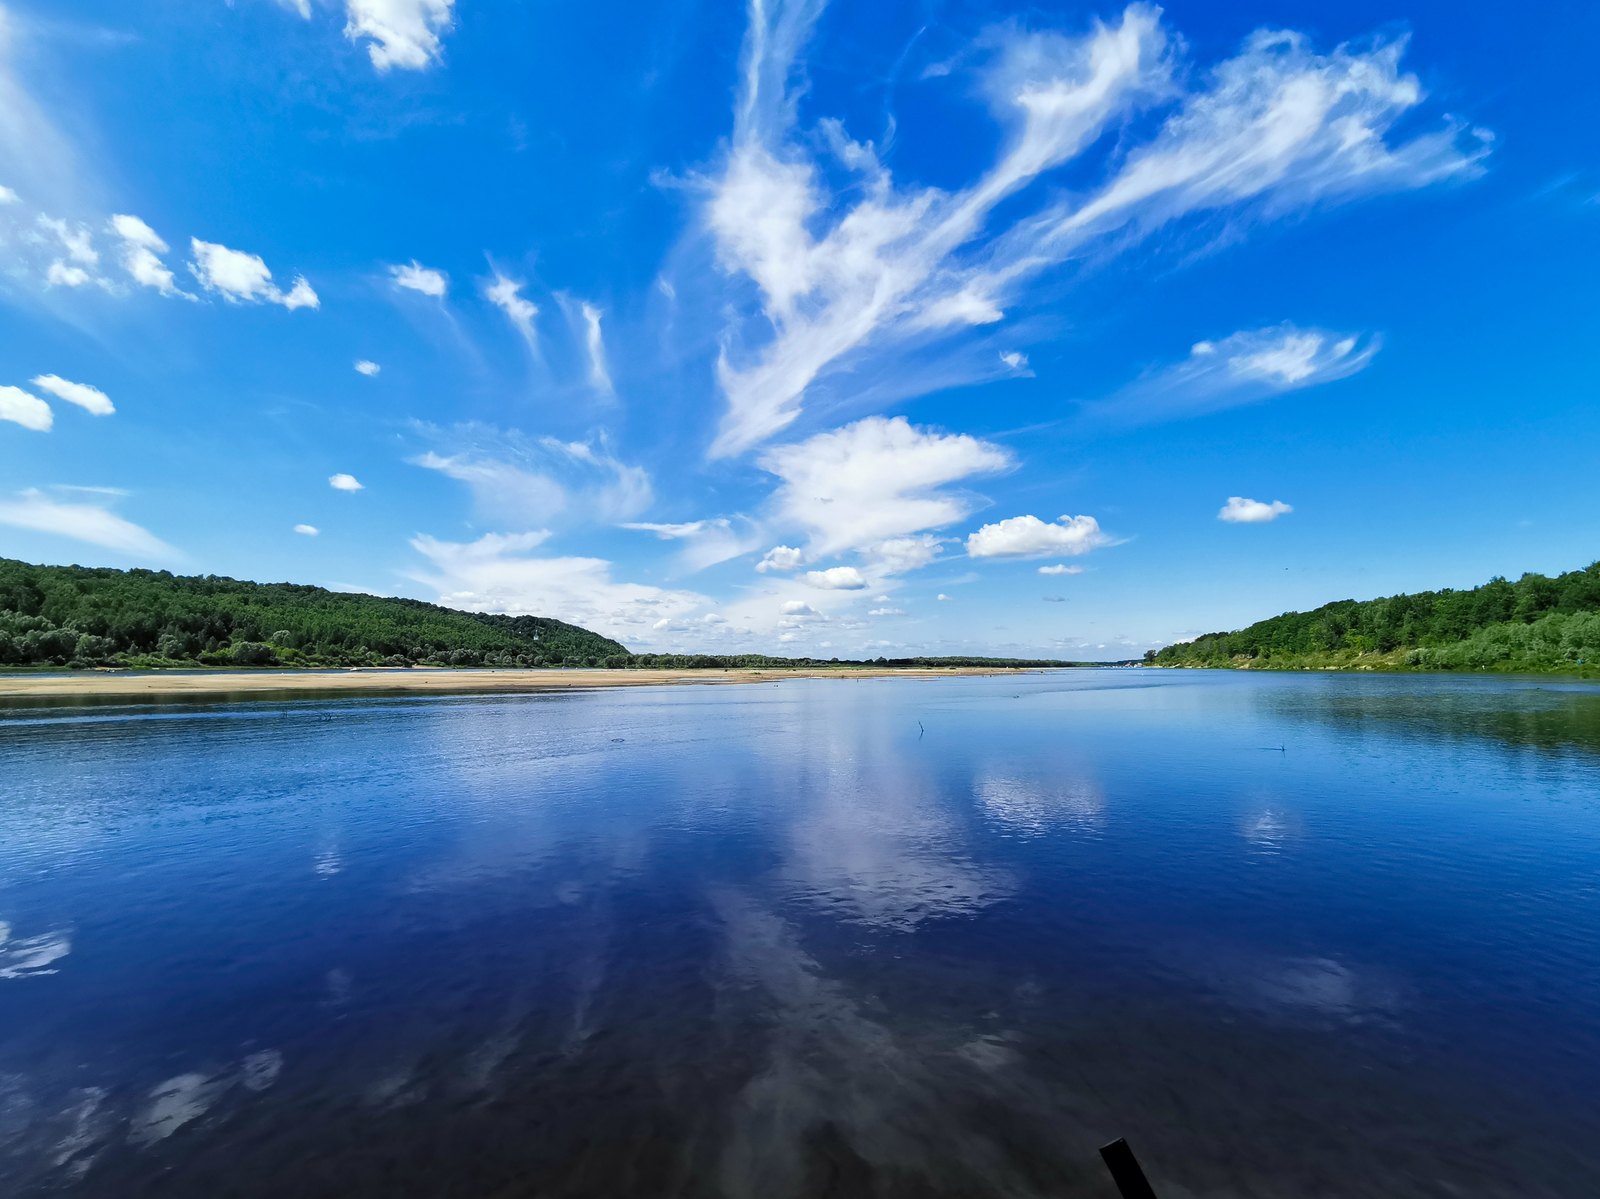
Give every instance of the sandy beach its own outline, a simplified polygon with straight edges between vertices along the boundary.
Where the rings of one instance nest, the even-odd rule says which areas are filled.
[[[144,696],[271,692],[302,693],[341,691],[437,693],[532,692],[636,686],[745,684],[803,678],[824,678],[844,681],[890,677],[927,679],[957,675],[988,675],[1018,673],[1018,669],[965,667],[957,668],[736,669],[670,670],[621,669],[613,670],[367,668],[342,670],[146,672],[106,671],[0,676],[0,698],[79,696]]]

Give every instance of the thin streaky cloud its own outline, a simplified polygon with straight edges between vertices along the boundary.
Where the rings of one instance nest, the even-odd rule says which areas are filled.
[[[716,371],[728,405],[711,456],[738,455],[795,421],[811,384],[872,347],[883,350],[999,321],[1024,279],[1069,257],[1124,248],[1181,219],[1229,208],[1250,208],[1260,220],[1361,194],[1414,188],[1478,173],[1489,140],[1457,123],[1391,145],[1389,131],[1423,99],[1417,79],[1398,70],[1404,39],[1317,55],[1299,33],[1259,33],[1187,91],[1178,81],[1176,43],[1151,5],[1131,4],[1114,25],[1097,22],[1081,37],[1004,27],[991,36],[999,48],[984,83],[997,117],[1012,130],[1007,148],[991,169],[960,191],[898,187],[873,144],[850,140],[839,122],[825,119],[810,131],[797,127],[802,54],[822,4],[781,1],[752,5],[730,151],[711,187],[705,216],[723,267],[752,281],[760,295],[760,310],[732,323]],[[1150,140],[1117,153],[1106,183],[1085,198],[1056,203],[997,229],[988,218],[997,204],[1046,172],[1083,157],[1106,130],[1136,111],[1160,105],[1172,109]],[[846,204],[826,183],[827,168],[855,175],[860,200]]]

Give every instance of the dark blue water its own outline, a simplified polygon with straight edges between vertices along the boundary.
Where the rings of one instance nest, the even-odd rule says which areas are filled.
[[[761,1196],[1111,1196],[1095,1147],[1126,1135],[1163,1196],[1582,1196],[1600,1193],[1600,690],[1533,680],[1077,670],[1016,677],[688,686],[538,696],[8,707],[0,719],[0,1193],[18,1196]]]

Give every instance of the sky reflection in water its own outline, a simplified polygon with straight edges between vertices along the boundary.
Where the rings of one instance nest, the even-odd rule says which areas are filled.
[[[1592,1081],[1599,1069],[1600,695],[1581,687],[1513,680],[1065,672],[998,679],[830,681],[525,697],[7,708],[0,715],[6,833],[0,854],[0,1185],[17,1195],[1110,1195],[1094,1147],[1126,1134],[1166,1194],[1571,1195],[1600,1190]]]

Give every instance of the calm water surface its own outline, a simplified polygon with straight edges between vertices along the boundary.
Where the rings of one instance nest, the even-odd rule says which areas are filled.
[[[1502,679],[1067,671],[1016,677],[672,687],[543,696],[20,706],[0,709],[0,1194],[103,1197],[1112,1196],[1095,1147],[1127,1135],[1163,1196],[1584,1196],[1600,1194],[1600,695],[1580,684]]]

